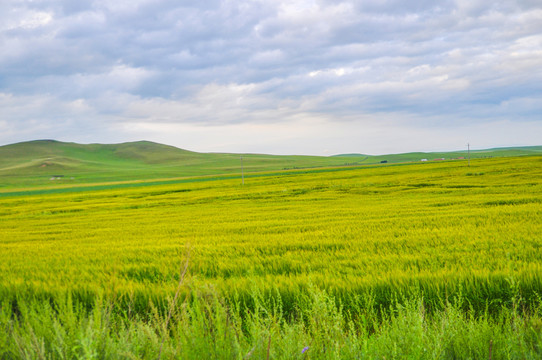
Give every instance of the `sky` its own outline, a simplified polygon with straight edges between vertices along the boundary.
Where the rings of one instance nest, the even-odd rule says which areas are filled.
[[[346,153],[383,154],[416,151],[438,151],[485,148],[509,146],[542,145],[542,3],[538,0],[495,1],[477,0],[365,0],[361,1],[261,0],[1,0],[0,5],[0,145],[38,139],[51,139],[82,143],[116,143],[140,140],[149,140],[199,152],[218,152],[327,155]]]

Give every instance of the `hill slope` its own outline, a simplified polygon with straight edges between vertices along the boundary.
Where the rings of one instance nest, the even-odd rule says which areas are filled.
[[[70,183],[87,183],[165,178],[238,173],[241,172],[240,154],[214,153],[198,153],[147,141],[142,141],[117,144],[90,144],[86,145],[48,140],[38,140],[2,146],[0,148],[0,188],[11,187],[46,186]],[[297,156],[282,156],[251,154],[243,154],[243,165],[246,172],[281,170],[288,168],[334,166],[353,162],[352,160],[339,157]]]
[[[61,142],[53,140],[39,140],[0,146],[0,189],[5,188],[103,182],[136,180],[241,173],[240,154],[216,153],[197,153],[170,146],[147,141],[132,142],[117,144],[82,144]],[[439,159],[446,159],[466,157],[466,151],[443,153],[413,153],[371,156],[359,154],[350,154],[327,157],[315,156],[283,156],[256,154],[242,154],[244,172],[267,171],[313,167],[378,164],[382,162],[392,163]],[[542,145],[533,147],[494,149],[471,151],[471,158],[498,156],[510,156],[542,154]]]

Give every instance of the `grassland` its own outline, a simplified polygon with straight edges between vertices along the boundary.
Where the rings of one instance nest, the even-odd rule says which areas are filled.
[[[93,183],[175,178],[195,176],[241,173],[240,155],[244,158],[244,167],[246,172],[252,172],[311,167],[333,166],[357,163],[367,158],[366,156],[350,157],[286,156],[254,154],[198,153],[146,141],[118,144],[93,144],[85,145],[47,140],[42,140],[4,146],[0,147],[0,174],[2,178],[0,190],[17,188],[70,186]]]
[[[197,358],[196,348],[215,358],[285,358],[364,358],[475,358],[538,358],[542,353],[541,323],[542,266],[542,156],[472,160],[470,168],[465,161],[425,163],[277,173],[247,178],[243,187],[239,178],[183,182],[75,192],[0,197],[0,296],[3,302],[0,324],[10,335],[0,341],[0,355],[19,359],[22,353],[58,356],[54,349],[79,348],[64,351],[68,359],[87,355],[156,358],[165,342],[166,357]],[[188,274],[182,281],[177,304],[172,299],[178,288],[181,265],[189,258]],[[128,344],[123,356],[119,355],[121,344]],[[168,309],[177,308],[169,323]],[[300,354],[305,345],[313,350]],[[51,325],[42,330],[38,323]]]
[[[32,187],[48,188],[61,187],[74,187],[91,184],[132,181],[180,178],[199,176],[240,174],[241,170],[240,156],[244,158],[243,163],[245,173],[326,167],[375,165],[383,161],[391,163],[418,162],[422,159],[448,159],[466,157],[466,151],[439,153],[413,153],[372,156],[360,154],[350,154],[326,157],[320,156],[283,156],[255,154],[199,153],[146,141],[117,144],[90,144],[86,145],[48,140],[40,140],[0,146],[0,192],[12,191]],[[542,154],[542,146],[507,148],[471,151],[472,159],[480,158]]]

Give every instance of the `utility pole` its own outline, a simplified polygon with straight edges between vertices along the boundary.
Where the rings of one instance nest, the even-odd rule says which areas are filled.
[[[468,167],[470,167],[470,143],[467,144],[468,148]]]
[[[242,179],[242,185],[244,185],[244,173],[243,162],[243,158],[244,157],[240,156],[241,165]]]

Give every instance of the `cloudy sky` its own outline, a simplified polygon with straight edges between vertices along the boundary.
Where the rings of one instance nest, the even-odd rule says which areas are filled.
[[[354,1],[302,0],[1,0],[0,5],[0,145],[43,138],[84,143],[113,143],[146,139],[196,151],[327,155],[352,152],[373,154],[464,149],[469,142],[472,148],[542,144],[542,3],[538,0],[496,1],[476,0],[364,0]]]

